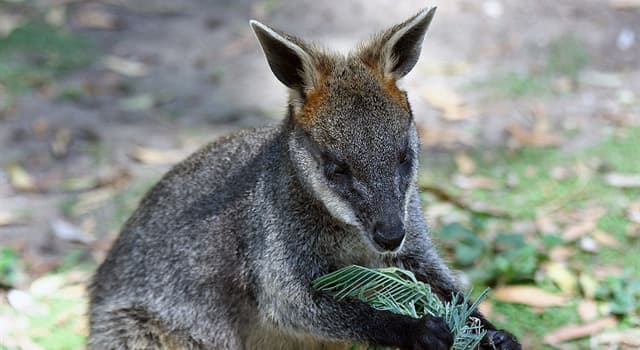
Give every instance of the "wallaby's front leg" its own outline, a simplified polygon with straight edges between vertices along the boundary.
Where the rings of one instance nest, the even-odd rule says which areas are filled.
[[[307,333],[322,339],[346,341],[411,350],[449,350],[453,342],[450,331],[442,318],[434,317],[426,317],[418,319],[377,310],[362,302],[355,300],[348,300],[338,301],[328,294],[310,292],[305,296],[295,296],[296,304],[291,303],[293,298],[280,297],[270,310],[272,321],[278,326],[294,332]]]

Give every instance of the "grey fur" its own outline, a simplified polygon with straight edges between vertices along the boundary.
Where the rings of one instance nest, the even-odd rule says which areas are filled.
[[[451,338],[439,318],[417,320],[375,310],[358,301],[338,301],[312,290],[309,283],[315,278],[352,263],[368,266],[399,266],[412,269],[446,299],[456,288],[456,282],[434,249],[425,224],[416,186],[418,139],[409,107],[385,90],[383,82],[389,72],[366,66],[363,52],[385,48],[392,33],[386,33],[348,57],[328,54],[287,35],[282,37],[308,54],[298,72],[278,72],[291,86],[290,115],[278,126],[241,132],[208,145],[172,169],[143,199],[94,277],[90,292],[90,349],[344,349],[351,341],[414,349],[445,349]],[[372,222],[397,213],[406,232],[403,244],[393,252],[384,252],[371,241]],[[360,197],[356,200],[343,193],[326,177],[324,161],[317,155],[326,151],[348,162]],[[413,158],[406,186],[398,183],[398,154],[408,141]],[[305,109],[317,89],[322,89],[321,102],[312,111]],[[418,56],[424,30],[411,49]],[[279,69],[272,56],[265,47],[272,68]],[[273,37],[262,37],[262,45],[271,45]],[[293,73],[303,74],[299,81]],[[312,118],[303,114],[318,114]]]

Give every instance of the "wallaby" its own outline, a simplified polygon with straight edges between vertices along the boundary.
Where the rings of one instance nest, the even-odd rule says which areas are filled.
[[[95,275],[90,290],[90,349],[347,349],[354,343],[405,349],[450,349],[453,339],[443,319],[431,316],[418,319],[377,310],[358,300],[338,300],[312,289],[311,280],[350,264],[373,267],[396,266],[411,270],[446,301],[458,290],[456,280],[436,252],[427,227],[416,186],[419,140],[406,94],[395,84],[414,67],[421,51],[422,42],[436,9],[431,7],[375,37],[347,56],[333,54],[257,22],[250,22],[275,76],[290,90],[287,116],[278,126],[244,131],[209,144],[169,171],[142,200]],[[483,342],[482,349],[521,349],[516,339],[508,332],[497,330],[477,312],[488,332]]]

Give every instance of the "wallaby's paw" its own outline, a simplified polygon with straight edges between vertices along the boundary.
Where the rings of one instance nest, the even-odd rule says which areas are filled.
[[[409,349],[412,350],[449,350],[453,344],[453,337],[449,328],[443,318],[425,316],[420,320],[418,329],[417,329],[415,334],[412,335],[412,343]]]
[[[488,330],[481,344],[481,350],[521,350],[522,348],[515,336],[506,331],[502,330]]]

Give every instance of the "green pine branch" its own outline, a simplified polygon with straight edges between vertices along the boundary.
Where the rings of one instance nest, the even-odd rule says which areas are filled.
[[[356,265],[352,265],[343,268],[314,280],[312,285],[316,290],[330,292],[338,300],[350,298],[356,298],[369,304],[376,309],[419,318],[426,316],[437,316],[443,318],[454,336],[454,343],[451,350],[470,350],[477,349],[479,343],[486,333],[482,328],[478,319],[470,316],[487,293],[488,289],[483,292],[474,303],[470,304],[470,293],[454,295],[451,302],[442,302],[438,296],[432,292],[429,285],[417,280],[413,273],[399,268],[386,268],[372,269]]]

